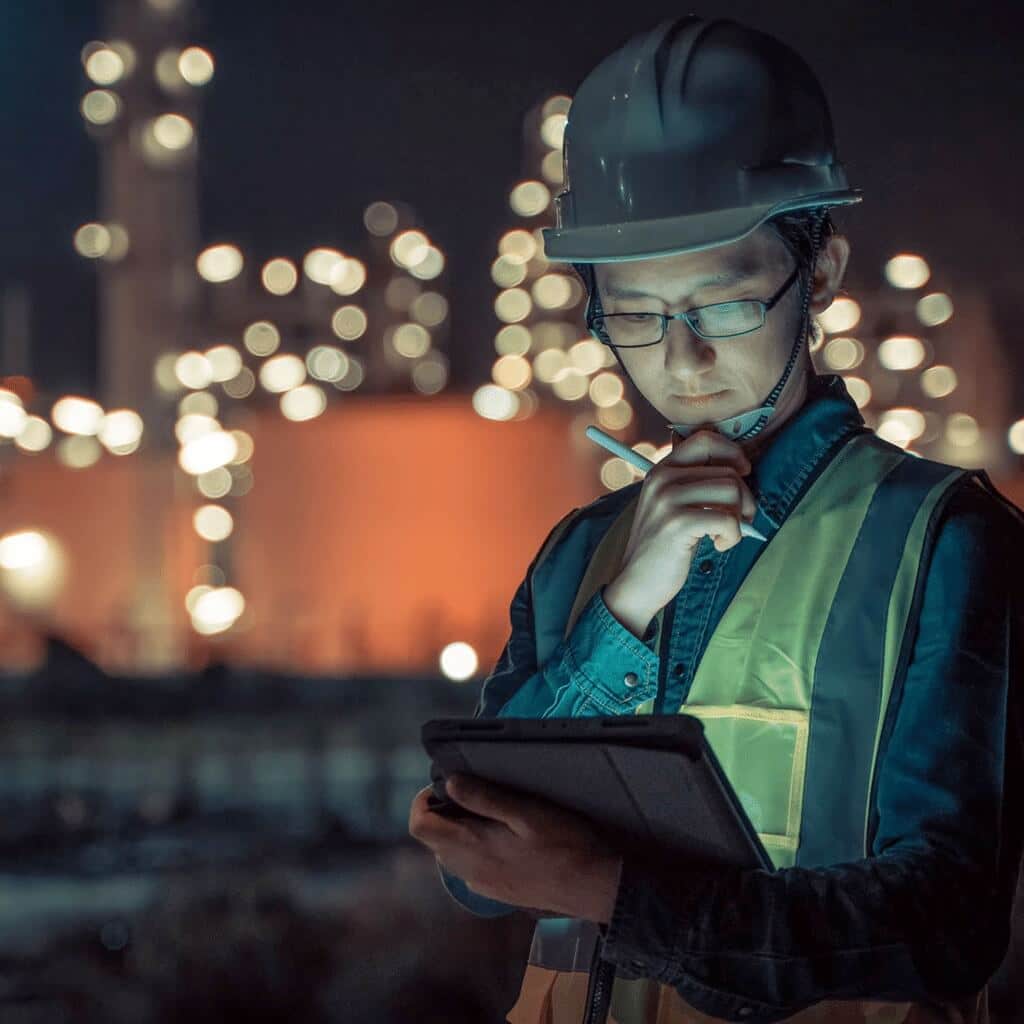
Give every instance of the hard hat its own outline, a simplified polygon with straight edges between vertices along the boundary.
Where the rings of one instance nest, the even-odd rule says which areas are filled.
[[[588,74],[574,96],[568,114],[563,144],[563,190],[554,200],[556,225],[543,231],[546,259],[571,263],[588,287],[587,323],[601,309],[590,264],[652,258],[711,248],[740,240],[777,215],[804,210],[814,214],[812,274],[827,208],[861,202],[862,190],[850,187],[837,157],[830,112],[822,88],[802,57],[777,39],[729,19],[706,19],[693,14],[668,20],[631,39]],[[768,423],[806,337],[811,283],[804,288],[800,328],[782,376],[760,406],[711,424],[738,442],[760,433]],[[689,424],[668,424],[684,438],[698,428]],[[612,349],[624,373],[634,384],[616,348]]]
[[[639,259],[699,250],[738,240],[778,213],[860,202],[861,190],[850,187],[836,153],[830,112],[823,90],[805,61],[781,41],[729,19],[707,19],[691,15],[667,20],[632,39],[598,64],[579,86],[569,109],[563,144],[564,189],[554,200],[556,226],[543,232],[547,260],[586,263]]]

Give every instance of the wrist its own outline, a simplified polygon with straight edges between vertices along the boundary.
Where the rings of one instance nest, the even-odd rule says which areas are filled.
[[[617,621],[639,639],[643,639],[647,629],[656,612],[631,604],[622,591],[622,587],[618,578],[602,588],[602,597],[608,610]]]

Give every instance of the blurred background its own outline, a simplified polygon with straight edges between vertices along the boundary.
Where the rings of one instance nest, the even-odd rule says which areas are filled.
[[[475,920],[450,905],[429,858],[405,834],[409,800],[427,779],[418,726],[427,718],[468,713],[508,634],[508,602],[547,531],[570,509],[636,480],[635,470],[584,439],[592,422],[654,459],[667,450],[665,428],[582,326],[583,291],[566,266],[546,262],[541,234],[561,183],[561,140],[572,91],[598,59],[679,8],[638,0],[622,10],[516,4],[477,10],[405,3],[286,5],[267,0],[44,0],[0,5],[0,740],[0,1019],[7,1022],[333,1021],[500,1021],[518,988],[532,922]],[[1024,504],[1019,169],[1023,162],[1017,8],[1000,4],[804,4],[720,2],[714,11],[776,34],[806,57],[830,97],[841,159],[866,201],[832,216],[853,247],[843,295],[821,317],[818,371],[842,374],[868,422],[886,439],[933,459],[986,470],[1008,498]],[[998,1020],[1020,1019],[1024,952],[1013,946],[991,990]]]

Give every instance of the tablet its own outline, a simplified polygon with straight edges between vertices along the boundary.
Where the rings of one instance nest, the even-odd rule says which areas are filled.
[[[454,772],[467,773],[505,787],[559,804],[582,814],[606,831],[619,849],[659,859],[681,855],[693,860],[774,871],[773,864],[705,737],[701,720],[684,712],[676,715],[527,719],[499,718],[464,718],[433,720],[422,725],[421,740],[431,760],[432,794],[428,802],[434,811],[457,818],[468,813],[448,798],[443,781]]]

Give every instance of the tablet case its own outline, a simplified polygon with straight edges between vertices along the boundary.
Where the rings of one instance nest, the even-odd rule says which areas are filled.
[[[423,745],[431,759],[432,797],[429,803],[436,812],[456,817],[467,813],[447,797],[443,779],[458,771],[570,808],[597,823],[622,852],[633,851],[649,858],[676,860],[679,856],[698,861],[774,870],[773,865],[705,738],[701,720],[683,713],[670,716],[626,716],[532,719],[443,719],[424,723],[421,733]]]

